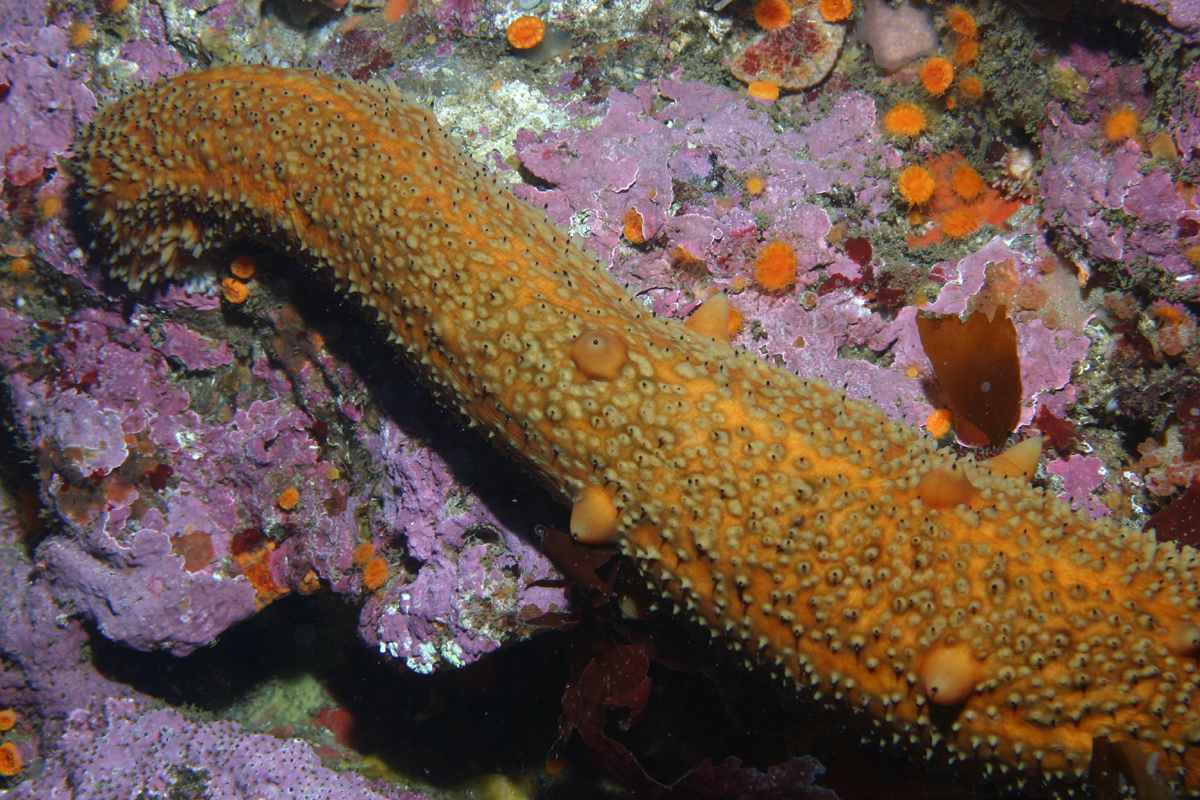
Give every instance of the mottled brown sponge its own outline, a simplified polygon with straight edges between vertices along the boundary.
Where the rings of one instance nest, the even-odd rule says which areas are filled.
[[[721,319],[728,307],[717,297],[687,325],[655,318],[612,282],[592,257],[464,158],[427,112],[404,101],[390,87],[268,68],[230,67],[177,76],[128,95],[100,112],[78,146],[83,198],[113,269],[133,286],[178,275],[209,251],[246,236],[275,244],[307,263],[368,310],[440,396],[576,508],[572,524],[583,539],[619,541],[671,605],[744,654],[745,661],[864,721],[880,742],[964,769],[963,776],[1002,773],[1038,792],[1066,792],[1088,769],[1094,736],[1136,742],[1163,779],[1193,792],[1200,788],[1196,652],[1200,642],[1193,549],[1155,543],[1154,536],[1087,519],[1028,483],[1037,443],[989,464],[958,459],[876,409],[730,348]]]

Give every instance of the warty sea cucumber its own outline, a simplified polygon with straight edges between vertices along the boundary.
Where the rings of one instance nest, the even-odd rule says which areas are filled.
[[[234,66],[175,76],[127,95],[100,112],[77,146],[81,192],[101,249],[131,286],[180,275],[201,255],[247,236],[275,244],[309,265],[368,310],[443,400],[572,505],[572,532],[585,541],[617,540],[674,607],[740,650],[747,662],[863,719],[881,740],[965,769],[1048,793],[1070,791],[1087,772],[1095,736],[1128,742],[1156,759],[1158,775],[1189,792],[1200,792],[1200,702],[1195,671],[1200,632],[1194,550],[1084,517],[1027,482],[1040,448],[1032,441],[984,464],[960,459],[870,406],[737,351],[728,344],[724,298],[710,300],[685,324],[653,317],[615,284],[579,246],[469,162],[427,112],[404,101],[392,87],[288,70]]]

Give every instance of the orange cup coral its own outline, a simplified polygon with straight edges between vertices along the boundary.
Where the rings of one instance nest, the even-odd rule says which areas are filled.
[[[634,244],[643,244],[646,240],[643,225],[644,221],[642,216],[635,208],[631,208],[626,211],[623,221],[623,233],[626,239]]]
[[[920,166],[910,166],[900,173],[896,181],[896,188],[900,195],[912,205],[918,205],[926,202],[932,197],[935,187],[935,181],[929,170]]]
[[[375,557],[366,563],[363,572],[363,581],[366,588],[371,591],[375,591],[386,583],[389,575],[389,569],[386,561],[380,557]]]
[[[983,221],[978,212],[970,208],[949,210],[942,218],[940,227],[945,234],[954,238],[964,237],[978,230]]]
[[[984,92],[982,80],[974,75],[969,77],[964,77],[959,83],[959,90],[964,97],[973,100],[981,98]]]
[[[798,260],[792,247],[785,242],[776,240],[771,242],[764,247],[756,260],[754,272],[756,282],[765,290],[774,292],[787,289],[795,283],[798,266]]]
[[[280,508],[287,511],[295,509],[299,502],[300,498],[300,493],[295,487],[288,487],[279,494],[276,501]]]
[[[539,18],[532,16],[523,16],[510,23],[506,30],[506,39],[513,48],[521,50],[529,49],[541,43],[545,37],[546,31],[545,23]]]
[[[21,756],[12,742],[6,742],[0,746],[0,776],[4,776],[8,777],[16,775],[21,771],[23,764]]]
[[[955,167],[952,173],[951,184],[953,190],[957,195],[965,200],[972,200],[981,194],[985,187],[983,180],[975,169],[964,163]]]
[[[256,274],[257,268],[256,262],[254,258],[248,255],[240,255],[232,259],[230,266],[230,272],[237,278],[244,281],[250,279]]]
[[[831,23],[842,21],[848,18],[853,10],[852,0],[818,0],[818,10],[824,20]]]
[[[790,24],[793,16],[791,5],[787,0],[758,0],[754,8],[754,15],[756,23],[765,30],[777,30],[785,27]]]
[[[749,96],[759,100],[772,101],[778,99],[780,92],[778,85],[767,81],[753,81],[748,85],[747,90]]]
[[[883,120],[883,127],[887,133],[900,136],[916,136],[926,128],[926,115],[919,107],[912,103],[900,103],[887,112]]]
[[[941,95],[952,85],[954,78],[954,68],[947,59],[940,57],[934,57],[927,60],[923,65],[920,71],[920,78],[926,90],[932,95]]]
[[[226,301],[235,305],[245,303],[249,296],[249,287],[243,282],[231,277],[227,277],[222,280],[222,294]]]
[[[963,38],[957,42],[953,55],[954,63],[960,67],[965,66],[971,63],[977,58],[979,50],[978,40],[974,39]]]
[[[1103,125],[1103,134],[1110,142],[1119,143],[1136,135],[1140,128],[1140,118],[1136,111],[1130,108],[1120,108],[1109,114],[1105,119]]]
[[[949,26],[954,32],[964,37],[973,39],[977,37],[977,24],[975,18],[968,10],[961,6],[954,6],[947,10],[946,19]]]
[[[953,419],[952,413],[946,408],[939,408],[930,415],[925,424],[925,428],[932,437],[936,439],[940,439],[948,434],[951,430]]]

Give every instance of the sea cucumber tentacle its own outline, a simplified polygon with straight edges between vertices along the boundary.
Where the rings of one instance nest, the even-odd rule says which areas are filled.
[[[1079,781],[1088,769],[1094,736],[1133,741],[1158,756],[1158,775],[1193,792],[1200,790],[1196,652],[1200,634],[1194,551],[1075,513],[1026,480],[1037,446],[989,464],[957,459],[880,410],[730,348],[713,306],[692,326],[655,318],[622,291],[578,245],[468,161],[427,112],[406,102],[390,87],[280,69],[236,66],[176,76],[130,94],[99,113],[78,146],[80,187],[100,247],[111,255],[114,270],[134,286],[180,274],[202,254],[245,236],[274,243],[309,264],[370,312],[440,397],[579,510],[580,533],[592,539],[616,538],[675,607],[742,652],[747,662],[865,718],[881,741],[986,771],[1051,780],[1047,792]],[[595,350],[576,351],[580,335],[597,331]]]

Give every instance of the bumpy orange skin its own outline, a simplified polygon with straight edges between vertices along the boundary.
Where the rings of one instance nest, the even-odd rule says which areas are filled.
[[[1159,751],[1158,774],[1190,791],[1200,789],[1195,651],[1200,642],[1193,551],[1081,516],[1021,478],[953,456],[877,409],[729,347],[710,309],[694,327],[654,317],[618,287],[581,248],[471,164],[425,112],[385,87],[278,69],[229,67],[174,77],[121,99],[102,111],[77,147],[83,199],[116,271],[134,285],[180,274],[202,253],[251,236],[281,245],[364,306],[441,397],[570,503],[578,499],[580,523],[590,536],[619,540],[668,602],[744,654],[745,661],[861,718],[884,744],[900,743],[921,756],[960,764],[964,775],[1008,776],[1040,792],[1066,790],[1088,767],[1094,736],[1140,740],[1147,751]],[[620,340],[626,350],[617,367],[594,372],[590,354],[572,350],[578,337],[599,331]]]

